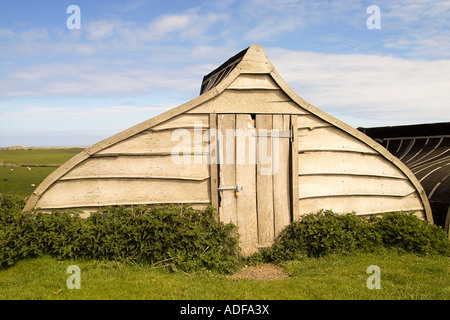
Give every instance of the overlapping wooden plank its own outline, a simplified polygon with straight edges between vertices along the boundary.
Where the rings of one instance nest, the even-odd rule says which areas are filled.
[[[242,73],[255,74],[267,74],[271,73],[274,69],[273,65],[271,63],[267,63],[267,61],[256,61],[242,60],[236,68],[237,69]]]
[[[352,195],[336,197],[326,197],[302,199],[299,202],[301,215],[318,212],[320,210],[325,209],[332,210],[333,212],[343,214],[353,212],[363,215],[372,214],[377,214],[398,211],[415,211],[420,212],[419,216],[424,219],[423,207],[419,197],[416,193],[405,197],[391,197],[359,195],[361,196]]]
[[[333,126],[329,123],[320,118],[313,114],[303,114],[305,115],[300,115],[298,121],[298,129],[302,129],[306,128],[311,130],[316,128],[323,127],[329,127]]]
[[[415,189],[408,180],[375,177],[361,176],[335,175],[312,175],[310,176],[299,176],[299,187],[300,191],[299,195],[300,199],[336,195],[375,195],[377,194],[381,196],[405,196],[416,191]]]
[[[399,178],[400,179],[407,179],[403,173],[394,165],[381,156],[369,154],[365,154],[342,152],[330,152],[324,151],[322,152],[311,152],[299,153],[298,160],[298,171],[300,175],[309,174],[338,174],[361,175]]]
[[[376,151],[361,141],[340,129],[336,127],[320,127],[312,130],[308,129],[299,129],[298,134],[299,143],[298,145],[299,151],[322,150],[339,150],[359,152],[370,153],[376,154]]]
[[[178,129],[176,130],[166,130],[153,132],[151,131],[145,131],[135,135],[112,146],[102,150],[97,154],[113,154],[117,153],[140,154],[144,153],[165,154],[170,154],[177,151],[186,154],[192,154],[194,150],[202,150],[206,153],[208,153],[208,140],[202,138],[204,131],[196,133],[194,129]]]
[[[155,131],[171,129],[188,128],[192,128],[207,129],[209,126],[209,114],[188,114],[184,113],[173,118],[167,120],[155,126],[150,128],[150,130]]]
[[[203,180],[209,177],[208,165],[202,155],[181,155],[173,158],[169,155],[167,156],[125,156],[111,157],[89,158],[70,170],[67,174],[60,178],[60,180],[91,178],[160,178],[183,179]]]
[[[249,161],[249,155],[254,155],[256,150],[251,150],[257,146],[247,139],[245,142],[241,140],[237,142],[236,153],[241,155],[241,159],[245,159],[245,161],[236,161],[236,185],[242,188],[236,198],[237,223],[239,230],[241,252],[243,256],[248,256],[256,252],[258,248],[258,235],[256,203],[256,165],[254,161]],[[243,133],[249,130],[253,131],[253,128],[249,128],[252,121],[250,115],[242,114],[236,114],[236,130],[242,130]]]
[[[210,203],[209,190],[209,180],[200,181],[182,180],[150,179],[89,179],[87,180],[77,180],[59,181],[50,187],[37,203],[37,207],[47,208],[74,207],[79,207],[117,205],[148,204],[159,203]]]
[[[273,192],[274,202],[273,206],[274,214],[274,225],[275,239],[281,231],[291,222],[290,193],[290,141],[286,138],[272,138],[273,151],[272,154],[272,160],[274,164],[273,185]],[[290,115],[273,115],[273,130],[285,131],[290,129]]]
[[[270,75],[266,74],[240,74],[228,87],[228,89],[240,90],[257,89],[279,89],[279,86],[275,82]]]
[[[304,114],[309,112],[301,108],[288,97],[285,93],[280,90],[224,90],[222,94],[193,109],[190,110],[189,113],[242,113],[255,114],[259,113],[280,114]]]
[[[273,166],[272,157],[271,138],[262,136],[257,138],[257,202],[259,246],[263,247],[271,245],[274,241],[273,191]],[[272,129],[272,115],[256,115],[256,124],[257,132],[266,132]]]

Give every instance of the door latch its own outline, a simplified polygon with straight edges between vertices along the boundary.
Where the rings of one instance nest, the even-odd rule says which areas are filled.
[[[244,188],[241,186],[234,186],[232,187],[219,187],[218,189],[219,191],[228,190],[233,190],[235,191],[235,195],[238,196],[239,196],[239,192]]]

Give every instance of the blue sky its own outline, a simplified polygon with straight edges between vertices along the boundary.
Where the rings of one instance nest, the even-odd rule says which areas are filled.
[[[293,0],[223,1],[83,0],[0,0],[0,146],[88,146],[190,100],[198,96],[202,77],[234,54],[254,43],[261,45],[280,74],[293,89],[308,102],[353,126],[377,126],[450,121],[450,1],[433,0],[365,1],[297,1]],[[65,12],[71,4],[80,7],[80,30],[69,30],[65,21],[72,15]],[[380,7],[380,29],[369,29],[366,23],[371,14],[366,11],[371,4]]]

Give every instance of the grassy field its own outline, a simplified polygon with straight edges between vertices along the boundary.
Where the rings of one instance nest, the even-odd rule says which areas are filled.
[[[35,148],[37,149],[23,150],[0,150],[0,157],[4,163],[23,164],[62,164],[69,159],[83,150],[85,148]]]
[[[398,255],[393,253],[386,254],[359,254],[352,256],[331,256],[286,263],[285,270],[291,276],[284,280],[260,280],[232,279],[228,276],[206,273],[187,274],[111,261],[59,261],[48,256],[21,261],[12,267],[0,272],[0,299],[48,299],[52,300],[81,299],[146,299],[233,300],[307,300],[362,299],[366,300],[395,299],[435,299],[446,300],[450,299],[449,259],[442,256],[421,257],[411,254]],[[68,289],[66,283],[69,276],[66,272],[68,265],[78,265],[80,269],[81,289]],[[369,265],[377,265],[380,269],[381,289],[367,289],[367,280],[369,276],[366,272]]]
[[[15,194],[24,197],[28,197],[34,190],[50,173],[54,171],[57,167],[31,166],[30,170],[26,167],[0,167],[0,193],[9,194]],[[59,165],[66,161],[83,150],[82,148],[64,148],[56,149],[42,149],[20,150],[0,150],[0,158],[2,158],[4,163],[40,165],[46,165],[50,164]],[[34,183],[34,187],[30,186]]]
[[[31,167],[31,170],[29,170],[25,167],[17,167],[13,168],[5,167],[0,167],[0,193],[9,194],[13,194],[18,195],[22,197],[28,197],[34,190],[45,178],[58,167]],[[33,183],[35,186],[31,186]]]

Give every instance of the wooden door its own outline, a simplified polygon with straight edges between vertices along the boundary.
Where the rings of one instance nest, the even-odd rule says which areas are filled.
[[[242,255],[247,256],[255,252],[260,248],[270,246],[275,240],[281,230],[292,221],[291,204],[292,199],[290,153],[291,146],[290,115],[260,115],[240,114],[218,114],[217,118],[218,150],[217,154],[218,170],[218,199],[219,219],[225,223],[232,222],[238,225]]]

